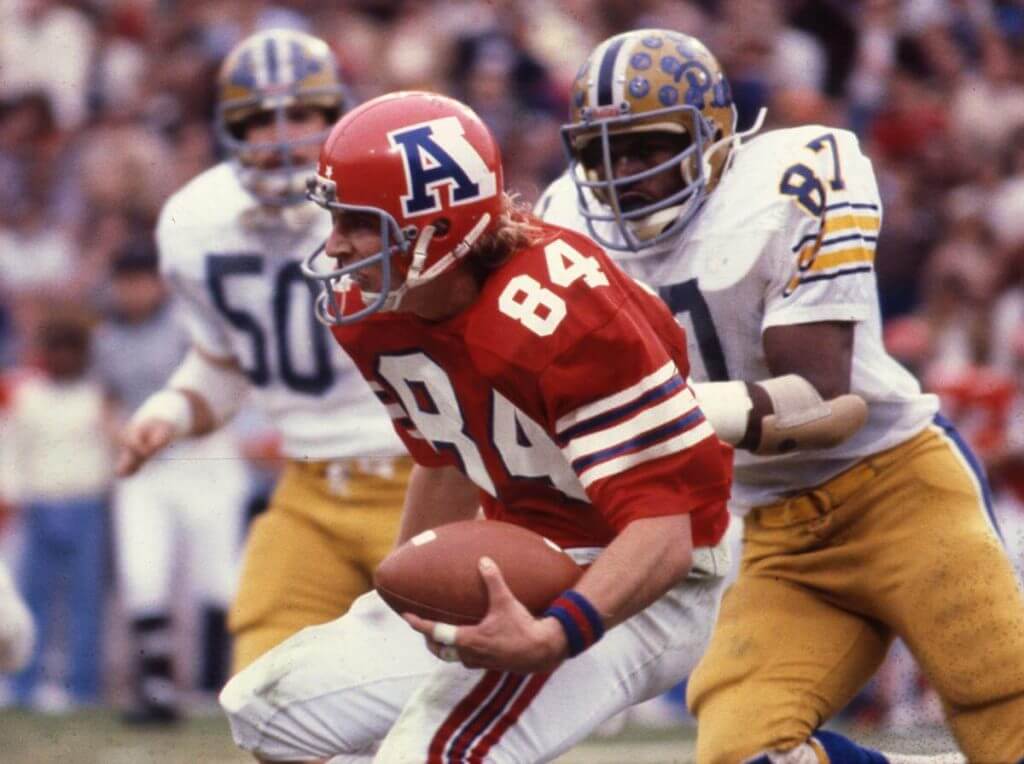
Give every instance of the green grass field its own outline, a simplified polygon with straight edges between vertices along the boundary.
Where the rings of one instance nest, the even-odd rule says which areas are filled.
[[[252,760],[233,747],[225,721],[219,717],[193,719],[169,731],[140,731],[124,727],[111,711],[88,711],[59,717],[34,715],[13,711],[2,711],[0,715],[0,762],[7,764],[46,764],[53,762],[84,764],[242,764]],[[692,761],[693,730],[682,727],[666,731],[652,731],[628,727],[616,737],[588,741],[560,759],[558,764],[684,764]],[[854,732],[861,742],[883,746],[892,751],[928,753],[951,749],[949,738],[940,730],[929,727],[902,736],[883,738],[864,732]]]

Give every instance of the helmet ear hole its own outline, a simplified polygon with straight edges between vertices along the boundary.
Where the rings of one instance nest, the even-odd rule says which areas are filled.
[[[451,222],[448,218],[442,217],[435,220],[431,223],[435,230],[433,238],[436,239],[443,239],[451,232]]]

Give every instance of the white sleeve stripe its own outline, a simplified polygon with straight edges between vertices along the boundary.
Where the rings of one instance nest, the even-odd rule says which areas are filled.
[[[676,395],[638,413],[625,421],[608,428],[570,440],[563,450],[570,462],[582,457],[616,446],[654,428],[684,416],[696,408],[697,402],[689,389],[682,387]]]
[[[595,465],[584,471],[580,476],[581,483],[586,488],[596,481],[625,471],[642,463],[686,449],[707,438],[715,435],[710,423],[704,420],[701,424],[666,441],[661,442],[642,450],[626,454]]]
[[[571,462],[571,466],[578,476],[593,466],[625,454],[640,451],[652,445],[669,439],[680,433],[693,429],[705,422],[705,417],[699,408],[694,408],[687,415],[677,418],[648,431],[604,449],[581,456]]]
[[[662,367],[630,387],[612,395],[585,405],[566,415],[557,420],[555,427],[556,433],[560,433],[571,427],[631,401],[647,391],[660,385],[677,373],[674,362],[669,361]]]

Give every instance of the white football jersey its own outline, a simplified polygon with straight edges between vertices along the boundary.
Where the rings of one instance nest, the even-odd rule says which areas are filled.
[[[284,453],[291,458],[325,459],[405,453],[386,413],[347,355],[336,345],[328,330],[317,321],[313,312],[314,289],[302,276],[299,260],[325,241],[330,228],[330,215],[312,203],[287,208],[280,214],[261,208],[240,185],[232,168],[226,162],[206,170],[173,195],[162,210],[156,231],[162,272],[183,304],[193,344],[214,356],[236,358],[250,380],[254,403],[269,416],[282,435]]]
[[[767,132],[734,149],[733,163],[687,228],[662,251],[642,254],[611,252],[620,266],[633,277],[657,289],[686,330],[692,377],[698,381],[761,380],[769,377],[761,339],[767,327],[823,321],[855,321],[851,389],[869,402],[869,417],[864,429],[836,448],[763,457],[737,450],[732,507],[739,512],[825,482],[857,461],[908,439],[929,423],[939,409],[936,396],[922,393],[916,379],[887,354],[882,343],[880,311],[873,262],[882,211],[873,171],[851,132],[814,125]],[[547,221],[587,233],[587,224],[578,211],[578,193],[569,175],[564,175],[548,188],[535,209]],[[599,232],[611,241],[621,240],[613,223]]]

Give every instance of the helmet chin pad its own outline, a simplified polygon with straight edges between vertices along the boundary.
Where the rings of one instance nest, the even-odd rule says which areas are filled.
[[[647,242],[653,240],[679,220],[681,213],[686,203],[670,206],[654,212],[646,217],[639,219],[626,221],[627,227],[640,242]]]
[[[232,163],[241,185],[262,203],[271,206],[289,206],[305,202],[306,180],[315,170],[315,164],[298,165],[289,163],[284,166],[272,169],[264,169],[248,165],[237,159]]]

